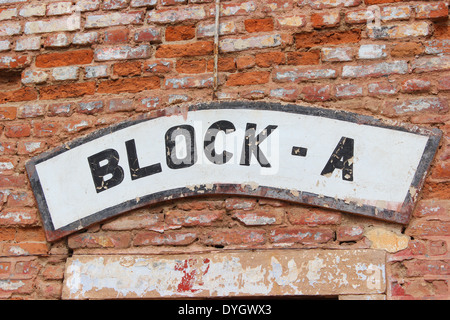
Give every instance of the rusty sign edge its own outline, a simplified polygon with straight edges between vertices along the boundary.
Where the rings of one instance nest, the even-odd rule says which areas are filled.
[[[108,219],[122,213],[145,206],[165,201],[188,197],[210,195],[244,195],[262,197],[327,208],[402,224],[407,224],[414,209],[416,200],[423,186],[427,174],[438,147],[443,132],[436,128],[427,128],[415,125],[391,121],[382,120],[369,116],[338,110],[271,102],[230,101],[232,102],[220,102],[189,104],[185,104],[158,110],[138,116],[134,119],[125,121],[90,133],[82,137],[77,138],[51,150],[45,152],[29,160],[25,166],[41,215],[45,233],[48,241],[55,241],[95,223]],[[299,191],[299,195],[294,195],[288,190],[264,186],[243,186],[239,184],[214,184],[213,186],[199,185],[194,188],[180,188],[167,190],[124,202],[120,204],[100,211],[58,229],[54,228],[36,168],[36,165],[60,154],[101,137],[131,126],[157,118],[183,114],[186,117],[188,112],[212,109],[243,109],[266,110],[316,116],[359,124],[406,132],[426,136],[428,140],[417,169],[412,181],[410,190],[405,197],[401,210],[397,211],[377,208],[376,206],[355,203],[311,193]]]

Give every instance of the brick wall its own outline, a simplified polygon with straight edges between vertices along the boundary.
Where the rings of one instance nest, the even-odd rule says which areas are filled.
[[[212,0],[85,0],[75,1],[0,0],[0,299],[60,299],[65,261],[70,254],[143,253],[181,253],[213,250],[275,248],[316,248],[339,249],[373,248],[387,251],[387,299],[449,299],[450,255],[448,249],[450,238],[450,120],[448,101],[450,94],[450,28],[448,22],[448,1],[342,0],[277,0],[221,1],[217,99],[281,101],[344,110],[441,129],[444,135],[412,220],[406,227],[343,213],[258,198],[216,197],[179,200],[136,210],[53,243],[46,242],[37,208],[25,170],[25,163],[31,157],[85,134],[138,115],[185,102],[211,101],[213,97],[214,41],[214,4]],[[370,27],[366,8],[376,4],[380,14],[380,26]]]

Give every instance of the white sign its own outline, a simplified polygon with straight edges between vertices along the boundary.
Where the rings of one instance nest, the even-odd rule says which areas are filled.
[[[49,238],[57,238],[93,223],[139,206],[164,200],[198,194],[245,194],[262,196],[333,208],[403,223],[407,223],[414,201],[439,142],[440,132],[419,128],[394,127],[365,116],[320,109],[264,103],[254,104],[234,102],[190,107],[189,111],[129,122],[86,136],[52,152],[41,155],[26,165]]]

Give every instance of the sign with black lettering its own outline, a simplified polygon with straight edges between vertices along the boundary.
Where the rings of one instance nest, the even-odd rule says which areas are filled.
[[[407,223],[442,135],[439,130],[395,123],[388,123],[366,116],[339,111],[274,103],[222,102],[161,110],[158,115],[147,115],[92,133],[32,159],[26,166],[43,221],[48,240],[52,241],[94,223],[138,207],[166,200],[196,195],[219,194],[259,196],[330,208],[400,223]]]

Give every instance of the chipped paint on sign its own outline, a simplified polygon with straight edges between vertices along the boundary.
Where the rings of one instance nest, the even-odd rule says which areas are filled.
[[[235,252],[203,253],[184,255],[164,255],[156,256],[134,255],[125,256],[109,255],[100,256],[84,255],[75,255],[67,261],[63,291],[63,299],[92,299],[182,297],[210,297],[308,295],[367,294],[384,293],[386,288],[385,269],[385,252],[377,250],[286,250],[263,250],[255,252]]]
[[[34,158],[26,166],[44,223],[48,240],[52,241],[94,223],[135,208],[165,200],[202,194],[250,195],[290,201],[331,208],[401,223],[407,223],[439,142],[441,131],[405,125],[384,123],[371,117],[323,109],[271,103],[225,102],[217,104],[196,105],[161,110],[157,117],[148,115],[134,121],[129,121],[98,131]]]

